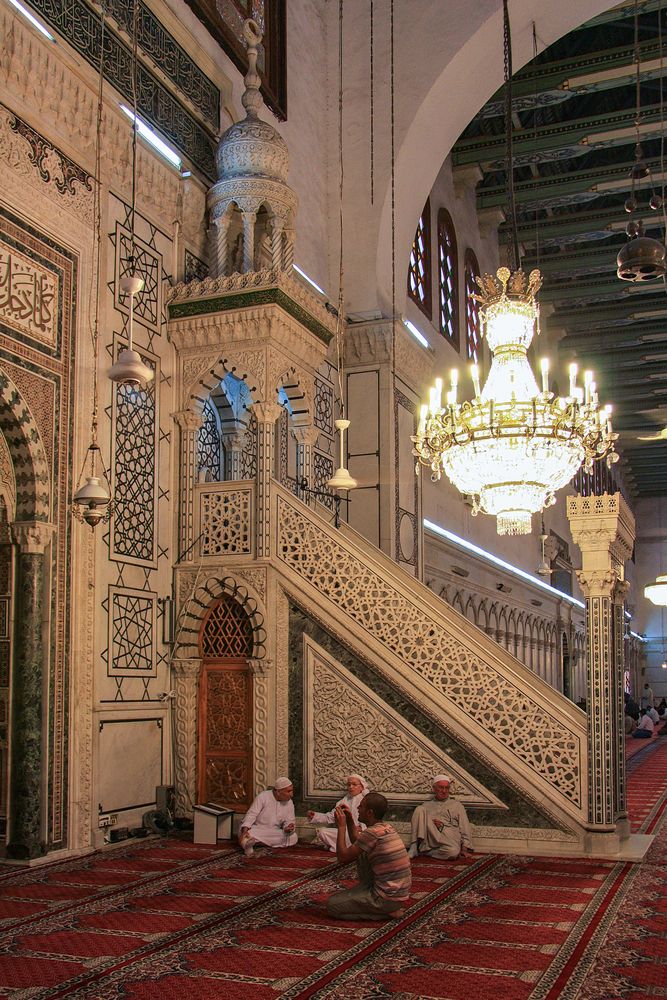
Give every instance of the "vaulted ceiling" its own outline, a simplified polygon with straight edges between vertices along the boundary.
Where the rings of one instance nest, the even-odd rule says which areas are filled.
[[[643,158],[651,174],[636,185],[637,210],[631,218],[642,219],[647,235],[665,241],[665,213],[649,208],[651,193],[662,194],[667,177],[667,150],[663,139],[667,114],[667,0],[631,0],[597,17],[546,49],[513,77],[514,172],[519,238],[524,254],[523,269],[539,266],[545,278],[540,298],[552,341],[559,337],[560,366],[572,360],[595,370],[601,401],[612,402],[625,476],[635,497],[667,494],[667,440],[641,441],[660,432],[667,424],[667,288],[661,279],[634,285],[616,277],[616,256],[627,242],[625,200],[629,198],[636,140],[635,6],[638,12],[641,111],[639,129]],[[466,129],[452,152],[454,168],[481,177],[476,188],[480,219],[497,220],[502,213],[501,238],[508,236],[504,112],[504,91],[498,91]],[[535,28],[539,39],[539,13]]]

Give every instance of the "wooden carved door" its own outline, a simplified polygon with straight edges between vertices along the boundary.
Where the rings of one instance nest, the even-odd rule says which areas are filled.
[[[252,652],[252,629],[243,608],[230,598],[222,598],[211,610],[204,621],[201,634],[202,670],[199,695],[198,748],[198,796],[200,802],[212,802],[242,811],[251,803],[253,790],[252,759],[252,673],[247,662]]]

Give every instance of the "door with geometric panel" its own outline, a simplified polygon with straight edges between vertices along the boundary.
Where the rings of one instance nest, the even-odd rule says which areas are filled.
[[[212,802],[242,811],[252,802],[253,781],[252,767],[253,731],[253,705],[252,674],[248,661],[252,654],[253,645],[252,626],[242,606],[228,596],[222,596],[210,609],[202,624],[200,635],[200,648],[202,663],[199,691],[198,720],[198,801]]]

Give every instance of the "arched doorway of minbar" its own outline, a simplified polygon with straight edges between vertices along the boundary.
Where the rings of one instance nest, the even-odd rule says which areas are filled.
[[[254,641],[253,625],[244,607],[230,594],[223,594],[211,605],[202,621],[199,638],[201,669],[199,689],[197,730],[197,801],[216,804],[240,811],[249,805],[253,796],[253,674],[250,661],[253,655]]]

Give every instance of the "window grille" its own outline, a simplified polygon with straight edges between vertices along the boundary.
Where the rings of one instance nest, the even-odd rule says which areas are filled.
[[[475,363],[479,363],[481,341],[479,303],[473,297],[473,293],[480,292],[475,279],[479,276],[479,265],[473,250],[467,249],[465,256],[465,297],[466,319],[466,358]]]
[[[440,333],[458,349],[459,345],[458,304],[458,268],[456,236],[452,218],[445,208],[440,208],[438,215],[438,266],[439,288],[439,325]]]
[[[430,320],[432,314],[431,291],[431,254],[430,245],[431,241],[430,226],[430,204],[427,200],[417,226],[411,254],[408,275],[408,294]]]

